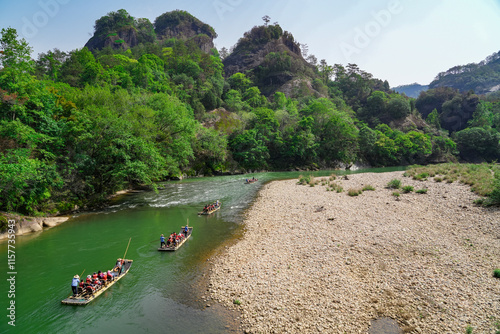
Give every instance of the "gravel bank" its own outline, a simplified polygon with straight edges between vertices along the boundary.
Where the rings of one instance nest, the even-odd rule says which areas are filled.
[[[475,333],[495,333],[494,322],[500,320],[500,280],[493,277],[493,270],[500,267],[500,210],[476,207],[471,203],[476,197],[466,185],[413,180],[402,176],[404,172],[377,173],[348,175],[348,180],[335,180],[345,191],[341,193],[327,191],[325,186],[318,185],[314,187],[297,185],[297,180],[278,181],[265,185],[247,215],[245,222],[246,231],[242,240],[231,246],[214,259],[209,284],[210,299],[241,312],[241,330],[250,333],[367,333],[372,319],[386,317],[396,319],[405,333],[464,333],[468,325],[472,326]],[[428,188],[427,194],[403,193],[397,201],[390,190],[384,188],[388,182],[398,177],[404,185],[413,185],[415,189]],[[361,188],[366,185],[374,186],[376,191],[366,191],[356,197],[347,196],[347,190]]]

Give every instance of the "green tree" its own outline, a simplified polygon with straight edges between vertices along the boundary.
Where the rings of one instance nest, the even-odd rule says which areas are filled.
[[[398,94],[394,94],[396,95],[393,95],[388,103],[387,108],[389,113],[393,118],[398,119],[404,118],[408,116],[411,112],[410,105],[407,99]]]
[[[462,130],[456,133],[456,141],[462,158],[469,161],[478,161],[485,160],[487,161],[500,160],[500,133],[492,129],[487,129],[476,127],[475,127]]]
[[[441,129],[440,118],[436,108],[427,116],[426,121],[428,124],[433,126],[437,129],[439,130]]]
[[[16,29],[10,28],[4,28],[1,30],[0,45],[2,51],[0,54],[0,66],[4,68],[10,68],[16,70],[18,74],[21,73],[31,73],[33,70],[34,64],[30,57],[32,49],[24,38],[19,39]]]
[[[232,89],[239,91],[241,93],[245,92],[252,84],[252,81],[244,74],[238,72],[238,73],[233,74],[228,80],[228,82]]]
[[[228,144],[227,136],[220,133],[214,129],[208,129],[200,126],[196,135],[196,139],[193,142],[193,152],[195,157],[194,166],[195,170],[203,174],[213,175],[218,171],[222,170],[226,161],[228,154],[227,148]]]
[[[244,101],[254,108],[261,107],[265,106],[267,99],[263,96],[261,94],[260,90],[255,86],[248,88],[245,92],[243,96]]]
[[[233,153],[233,157],[243,168],[248,169],[263,170],[267,168],[270,155],[267,147],[256,130],[252,129],[250,130],[246,130],[236,136],[230,140],[230,146]]]
[[[0,153],[0,190],[0,209],[8,211],[14,211],[26,214],[32,214],[43,210],[44,206],[51,195],[53,188],[57,188],[62,186],[62,181],[57,172],[54,164],[48,164],[37,159],[30,158],[30,150],[26,149],[15,149],[4,153]]]

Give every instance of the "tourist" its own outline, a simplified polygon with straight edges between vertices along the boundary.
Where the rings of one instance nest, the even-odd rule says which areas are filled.
[[[114,266],[114,271],[117,271],[118,273],[118,275],[120,275],[122,270],[122,265],[123,263],[121,258],[119,258],[116,263],[115,268]]]
[[[80,278],[79,275],[75,275],[73,278],[71,286],[72,288],[73,296],[76,296],[78,293],[78,286],[80,282]]]
[[[114,278],[114,274],[110,271],[112,270],[108,270],[107,275],[109,281],[112,281]]]

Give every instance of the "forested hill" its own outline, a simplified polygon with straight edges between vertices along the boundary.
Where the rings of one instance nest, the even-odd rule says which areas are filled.
[[[485,94],[500,90],[500,51],[493,54],[479,63],[473,63],[465,65],[453,67],[446,71],[440,73],[436,76],[435,80],[431,82],[429,88],[446,87],[454,88],[462,92],[473,91],[477,94]]]
[[[178,39],[184,41],[189,41],[195,44],[206,53],[209,53],[214,46],[213,40],[217,35],[212,27],[196,18],[187,12],[179,10],[165,13],[156,18],[154,25],[146,18],[135,19],[125,9],[121,9],[115,12],[111,12],[96,21],[94,35],[85,45],[90,51],[101,50],[106,48],[126,50],[139,45],[158,44],[161,40]]]
[[[500,159],[500,104],[493,94],[485,99],[469,92],[462,94],[450,88],[431,89],[416,100],[392,91],[388,82],[374,77],[354,64],[330,64],[311,55],[306,56],[305,47],[276,23],[269,26],[269,17],[264,17],[264,24],[250,29],[237,43],[231,53],[213,48],[213,40],[217,35],[213,28],[184,11],[175,11],[162,14],[152,23],[145,19],[136,19],[123,9],[97,19],[93,36],[84,48],[68,51],[52,50],[39,54],[36,60],[31,59],[31,47],[11,28],[2,28],[0,39],[0,185],[0,210],[27,213],[56,213],[100,205],[114,192],[139,185],[154,187],[158,182],[175,177],[236,173],[259,170],[286,170],[332,168],[360,163],[376,166],[388,166],[459,160],[491,161]]]
[[[223,60],[226,77],[239,73],[245,73],[255,82],[264,95],[270,96],[277,91],[285,92],[287,96],[325,95],[321,88],[322,84],[315,66],[310,64],[303,58],[301,48],[290,32],[284,30],[277,24],[266,26],[256,26],[240,38],[230,55]]]

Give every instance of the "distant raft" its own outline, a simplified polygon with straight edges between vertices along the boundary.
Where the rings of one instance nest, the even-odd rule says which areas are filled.
[[[198,212],[198,215],[209,215],[217,211],[221,208],[222,203],[220,202],[219,201],[217,206],[216,202],[215,202],[209,207],[211,208],[207,209],[204,208],[202,212]]]
[[[133,260],[125,259],[122,265],[122,270],[120,274],[116,275],[112,281],[107,281],[98,287],[88,289],[84,288],[83,291],[75,296],[70,296],[62,301],[61,300],[62,304],[71,305],[86,305],[99,296],[113,285],[119,280],[127,274],[132,264]],[[112,272],[117,274],[119,271],[114,268]]]
[[[181,247],[190,237],[192,233],[193,227],[188,227],[188,229],[187,233],[184,233],[184,227],[182,227],[180,233],[179,231],[179,235],[183,235],[183,236],[179,242],[174,243],[170,243],[167,247],[167,245],[158,248],[158,251],[175,251]]]
[[[258,181],[258,179],[253,178],[251,179],[247,179],[245,180],[245,184],[250,184],[254,183]]]

